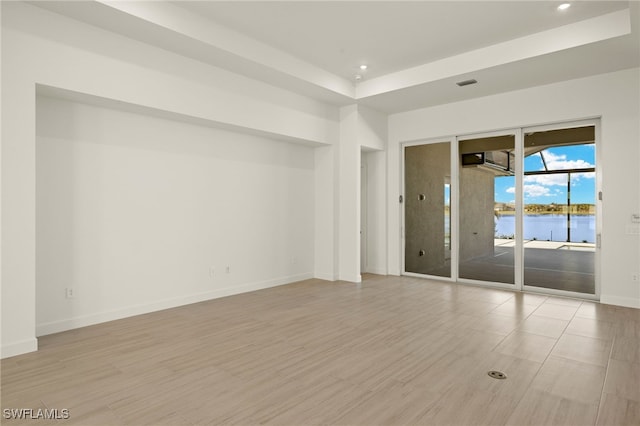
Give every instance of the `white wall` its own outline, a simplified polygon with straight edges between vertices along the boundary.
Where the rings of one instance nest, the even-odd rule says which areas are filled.
[[[337,181],[339,185],[337,189],[338,217],[338,229],[339,233],[338,240],[338,276],[340,280],[355,282],[361,282],[360,265],[360,236],[361,208],[360,189],[361,149],[358,137],[359,118],[358,106],[354,104],[340,108],[340,141],[337,161],[339,165]]]
[[[67,18],[21,2],[2,2],[3,11],[2,34],[3,75],[18,88],[34,90],[34,83],[55,87],[208,120],[214,122],[314,143],[331,144],[338,140],[338,112],[336,108],[297,94],[188,58]]]
[[[338,215],[335,195],[338,184],[338,175],[334,164],[337,156],[335,147],[329,146],[315,148],[315,166],[316,170],[315,177],[315,221],[314,252],[315,258],[314,265],[316,278],[334,281],[338,279],[338,257],[338,238],[337,225]]]
[[[39,96],[37,103],[37,163],[36,302],[37,334],[40,335],[157,309],[295,281],[313,276],[314,148],[135,114]],[[64,290],[74,288],[75,298],[66,300]]]
[[[387,213],[387,189],[386,152],[384,151],[363,152],[363,158],[366,163],[367,169],[367,193],[366,198],[367,202],[366,213],[367,238],[366,261],[367,268],[366,272],[383,275],[387,275],[387,229],[386,225]]]
[[[400,146],[401,142],[533,125],[600,117],[602,125],[601,146],[602,187],[604,195],[602,207],[601,302],[627,306],[640,307],[640,284],[632,281],[632,273],[637,273],[640,262],[639,236],[632,233],[631,214],[640,211],[639,167],[640,159],[640,69],[622,71],[517,91],[392,115],[389,120],[388,179],[389,200],[388,241],[389,274],[400,274],[400,210],[397,200],[400,193]]]
[[[367,247],[364,252],[368,272],[382,273],[386,272],[385,240],[386,230],[382,232],[379,225],[386,220],[386,210],[385,206],[386,192],[384,183],[385,175],[384,151],[387,137],[387,116],[373,109],[353,104],[340,109],[340,141],[336,163],[340,165],[335,180],[339,184],[335,190],[338,219],[339,243],[335,250],[338,255],[338,279],[357,283],[361,281],[361,220],[361,161],[370,162],[373,172],[369,172],[369,164],[366,165],[368,175],[367,184],[366,209],[367,219],[372,221],[372,227],[367,222],[366,239]]]
[[[277,88],[54,14],[21,2],[1,2],[2,12],[2,175],[2,358],[37,349],[36,326],[36,87],[46,86],[160,111],[169,116],[189,117],[244,133],[263,136],[259,139],[273,147],[268,138],[329,147],[339,141],[339,109],[300,95]],[[199,277],[192,286],[178,296],[167,282],[157,290],[162,294],[153,301],[190,298],[199,291],[209,292]],[[283,269],[278,266],[260,279],[276,279],[299,273],[297,268]],[[255,282],[251,275],[233,275],[219,285],[249,285]],[[304,254],[297,266],[304,273],[313,271]],[[39,316],[38,323],[61,321],[68,317]],[[110,302],[101,308],[104,312],[133,305],[123,303],[117,307]],[[183,259],[199,272],[203,258],[196,260]],[[307,186],[306,200],[314,200],[314,185]],[[335,233],[338,225],[332,222],[327,232]],[[288,199],[280,199],[282,205],[291,206]],[[157,272],[144,270],[150,277],[155,277]],[[82,149],[92,146],[97,149],[103,145],[83,145]],[[312,243],[308,251],[313,258],[314,247]],[[227,262],[241,263],[238,257]],[[180,197],[196,197],[191,192]],[[113,147],[112,154],[124,147]],[[85,316],[87,307],[77,314]],[[179,167],[188,168],[186,161]],[[116,157],[110,159],[115,167]],[[137,278],[133,273],[128,279]],[[240,248],[232,247],[234,253]],[[313,214],[308,219],[313,223]]]
[[[368,150],[383,151],[387,145],[388,128],[387,124],[388,120],[388,115],[358,104],[358,113],[357,128],[358,140],[361,147]]]
[[[388,119],[387,115],[367,107],[358,105],[357,136],[362,152],[361,158],[366,167],[366,188],[367,194],[364,194],[365,205],[366,247],[365,252],[360,254],[365,256],[366,272],[377,274],[386,275],[387,268],[386,255],[386,208],[387,202],[386,179],[386,156],[385,151],[387,146],[388,128]]]

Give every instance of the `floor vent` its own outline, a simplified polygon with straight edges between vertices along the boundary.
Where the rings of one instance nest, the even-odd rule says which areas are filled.
[[[498,371],[489,371],[488,374],[491,377],[495,379],[501,379],[499,380],[505,379],[507,378],[506,374],[502,372]]]

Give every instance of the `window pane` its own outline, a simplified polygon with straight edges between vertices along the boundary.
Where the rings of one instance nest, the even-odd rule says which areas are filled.
[[[450,142],[405,147],[405,271],[422,274],[446,277],[451,277],[450,214]]]
[[[473,139],[460,141],[461,166],[460,171],[460,225],[459,278],[513,284],[515,276],[514,263],[515,229],[515,193],[514,158],[515,138],[514,134],[496,137]],[[466,159],[475,157],[482,159],[473,164]]]

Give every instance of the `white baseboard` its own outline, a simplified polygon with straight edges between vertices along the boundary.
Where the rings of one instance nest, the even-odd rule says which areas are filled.
[[[1,346],[1,352],[0,357],[2,359],[31,352],[37,351],[38,347],[38,342],[36,338],[33,338],[22,341],[8,344]]]
[[[368,269],[364,272],[367,273],[378,275],[382,275],[386,277],[387,273],[386,269],[380,268],[366,268]]]
[[[348,282],[357,283],[358,283],[362,282],[362,278],[360,274],[355,275],[347,274],[342,276],[341,277],[340,275],[339,280]]]
[[[316,272],[314,275],[314,278],[329,281],[336,281],[339,279],[338,278],[335,274],[329,273]]]
[[[640,309],[640,298],[632,298],[615,296],[603,295],[601,293],[600,299],[600,303],[620,306]]]
[[[41,336],[115,320],[162,310],[218,298],[284,285],[313,278],[313,274],[307,273],[297,275],[278,278],[265,281],[249,283],[241,285],[219,289],[213,291],[188,295],[181,297],[156,301],[149,303],[125,307],[120,309],[45,323],[36,325],[36,336]]]

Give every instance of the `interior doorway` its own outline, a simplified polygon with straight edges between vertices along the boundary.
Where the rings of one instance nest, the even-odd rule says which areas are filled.
[[[362,155],[361,161],[360,198],[361,196],[360,209],[360,273],[366,273],[368,266],[368,255],[367,226],[368,222],[367,220],[368,216],[367,212],[368,200],[368,169],[366,161],[366,156]]]

